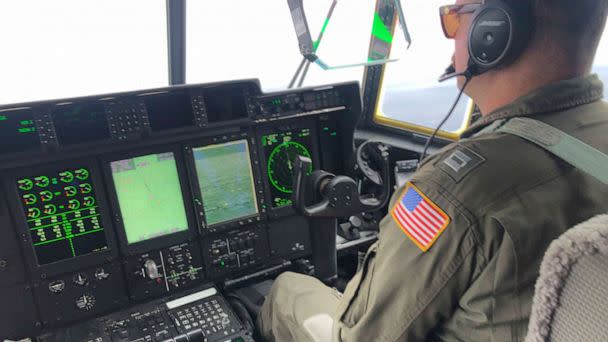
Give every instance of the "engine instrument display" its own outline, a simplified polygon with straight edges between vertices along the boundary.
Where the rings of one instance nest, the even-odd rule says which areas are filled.
[[[253,173],[247,140],[240,140],[221,144],[193,148],[193,152],[198,182],[202,196],[206,222],[208,226],[214,225],[253,216],[258,214],[258,207],[256,199]]]
[[[62,145],[72,145],[85,142],[109,139],[110,135],[109,127],[103,103],[85,103],[83,104],[69,104],[58,106],[52,112],[52,116],[58,141]]]
[[[26,219],[37,261],[40,266],[108,249],[108,245],[89,168],[83,168],[54,170],[37,176],[17,180],[17,187]]]
[[[311,154],[313,141],[310,128],[304,128],[299,130],[279,132],[262,136],[262,143],[267,162],[267,172],[272,200],[271,200],[273,208],[287,206],[292,204],[291,196],[293,192],[293,181],[295,161],[298,156],[302,156],[310,158],[314,161]],[[309,171],[309,174],[313,169],[312,164]]]
[[[40,141],[32,112],[26,109],[10,111],[0,111],[0,137],[2,137],[2,144],[0,144],[0,154],[19,152],[33,149],[40,146]]]
[[[183,197],[174,153],[168,152],[143,156],[111,162],[110,166],[128,244],[132,244],[158,237],[169,235],[178,232],[187,231],[188,225]]]

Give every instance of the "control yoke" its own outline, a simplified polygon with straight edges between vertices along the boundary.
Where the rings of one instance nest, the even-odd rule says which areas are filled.
[[[379,194],[359,194],[359,183],[349,176],[335,175],[324,171],[318,170],[309,175],[306,170],[310,170],[312,162],[310,158],[298,156],[295,163],[293,204],[299,214],[309,218],[311,225],[312,256],[316,276],[321,280],[327,283],[331,282],[337,275],[336,237],[337,225],[337,217],[347,217],[364,212],[370,212],[380,209],[388,202],[390,191],[390,177],[388,148],[383,144],[376,142],[366,142],[357,149],[357,168],[364,177],[380,188]],[[379,167],[379,171],[374,170],[369,164]],[[315,202],[309,205],[309,201]]]
[[[307,175],[307,171],[311,168],[312,160],[306,157],[298,156],[295,166],[295,180],[294,205],[299,214],[312,218],[331,218],[346,217],[363,212],[369,212],[377,210],[383,207],[389,199],[390,187],[389,160],[385,145],[374,143],[379,152],[371,155],[359,152],[368,146],[366,141],[357,151],[357,164],[362,173],[375,184],[381,187],[380,195],[370,194],[363,195],[359,193],[359,186],[354,179],[346,176],[334,175],[324,171],[314,171],[311,175]],[[312,198],[321,198],[320,202],[307,206],[307,201],[309,188],[313,189]],[[374,171],[369,165],[368,158],[380,165],[381,171]],[[361,154],[369,156],[366,158],[360,158]]]

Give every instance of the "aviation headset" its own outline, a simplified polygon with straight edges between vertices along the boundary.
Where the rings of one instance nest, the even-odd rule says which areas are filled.
[[[513,62],[522,54],[529,41],[534,24],[533,20],[531,0],[485,0],[483,4],[477,9],[473,15],[469,33],[468,42],[469,59],[467,71],[471,77]]]
[[[426,156],[429,146],[441,128],[452,114],[470,80],[475,76],[480,75],[490,70],[505,66],[517,60],[523,52],[529,42],[534,26],[534,20],[532,8],[532,0],[485,0],[482,4],[473,14],[468,37],[468,45],[469,59],[466,71],[458,73],[453,64],[448,67],[443,75],[439,78],[440,82],[459,76],[464,76],[466,81],[452,107],[444,119],[437,127],[427,141],[419,160],[419,166]]]

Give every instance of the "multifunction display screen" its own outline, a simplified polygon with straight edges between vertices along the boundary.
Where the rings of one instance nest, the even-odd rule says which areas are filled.
[[[58,106],[52,111],[52,117],[58,141],[62,145],[72,145],[92,141],[105,140],[110,138],[110,133],[104,106],[102,103],[86,103],[82,104],[69,104]]]
[[[147,155],[134,158],[111,162],[111,170],[125,231],[128,244],[132,244],[158,237],[188,230],[188,225],[179,177],[174,153],[164,153]]]
[[[206,222],[210,226],[240,219],[258,214],[258,209],[255,192],[254,180],[247,140],[240,140],[229,143],[193,148],[194,159],[198,182],[202,196]]]
[[[291,131],[285,131],[264,135],[262,137],[262,143],[267,162],[267,173],[272,199],[271,201],[273,208],[287,206],[292,204],[291,198],[293,191],[293,181],[295,162],[298,156],[302,156],[307,157],[314,161],[312,155],[312,141],[311,130],[307,128]],[[312,172],[312,165],[308,172]]]
[[[193,109],[190,96],[187,92],[173,92],[165,94],[157,94],[153,96],[148,96],[144,98],[148,114],[148,117],[151,129],[155,132],[193,126],[195,121]]]
[[[92,253],[107,250],[108,246],[94,187],[89,169],[83,168],[53,170],[36,176],[17,180],[17,186],[32,242],[39,266]]]
[[[2,139],[2,144],[0,144],[0,154],[9,153],[14,153],[33,149],[40,146],[40,141],[32,112],[28,110],[19,110],[15,111],[0,111],[0,136]]]

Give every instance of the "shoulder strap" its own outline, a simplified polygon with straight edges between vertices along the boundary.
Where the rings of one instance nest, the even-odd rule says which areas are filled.
[[[595,148],[569,135],[554,127],[534,119],[518,117],[510,120],[495,131],[513,134],[534,143],[550,152],[575,167],[587,173],[607,185],[608,185],[608,156]]]

